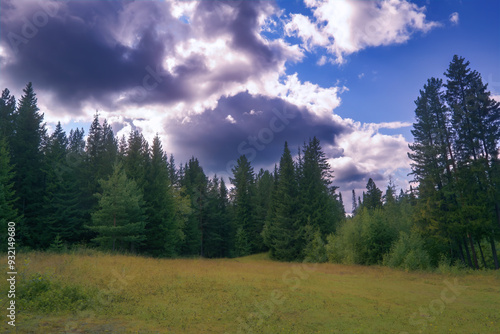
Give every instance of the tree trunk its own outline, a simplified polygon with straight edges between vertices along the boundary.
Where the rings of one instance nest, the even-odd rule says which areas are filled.
[[[497,270],[499,269],[499,265],[496,248],[495,244],[495,240],[493,234],[490,237],[490,241],[492,252],[493,257],[494,261],[495,269]]]
[[[462,260],[463,265],[467,265],[465,259],[461,243],[460,241],[456,239],[455,241],[458,247],[459,251],[459,255],[461,262]]]
[[[473,241],[472,237],[470,233],[468,233],[469,243],[470,241],[471,250],[473,257],[475,269],[479,269],[478,263],[477,256],[473,242]]]
[[[477,244],[480,252],[481,258],[483,263],[484,269],[487,269],[488,267],[485,260],[481,245],[479,241],[476,241]]]
[[[114,212],[113,217],[113,223],[114,225],[112,226],[116,227],[116,215]],[[115,239],[113,236],[113,252],[115,252]]]
[[[463,241],[465,250],[466,251],[467,259],[468,266],[471,268],[473,268],[473,266],[471,258],[467,244],[467,241],[465,237],[463,237]]]
[[[495,203],[495,209],[497,218],[497,222],[499,226],[500,229],[500,207],[498,203]]]

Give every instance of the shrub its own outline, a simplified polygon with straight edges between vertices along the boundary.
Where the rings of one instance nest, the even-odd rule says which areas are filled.
[[[424,241],[418,233],[414,232],[408,234],[405,232],[401,232],[398,239],[391,248],[390,252],[384,256],[384,264],[394,268],[401,268],[407,270],[425,270],[431,268],[431,263],[429,254],[425,249]]]
[[[20,303],[25,309],[46,312],[71,311],[77,311],[89,308],[93,303],[93,296],[96,294],[92,291],[86,291],[82,286],[63,284],[57,280],[47,275],[36,273],[26,280],[20,281],[18,287]]]
[[[312,228],[310,225],[307,225],[305,229],[306,233],[305,234],[307,243],[303,251],[304,258],[304,262],[318,263],[322,263],[327,261],[327,256],[326,252],[325,243],[322,238],[320,230]]]

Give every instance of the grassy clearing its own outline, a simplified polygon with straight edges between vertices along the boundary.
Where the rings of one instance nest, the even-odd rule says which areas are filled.
[[[497,333],[500,326],[500,276],[498,272],[477,273],[454,276],[429,273],[408,273],[383,267],[371,267],[324,264],[309,266],[297,263],[279,263],[268,260],[265,254],[235,259],[206,260],[202,259],[183,259],[165,260],[126,256],[100,254],[82,255],[35,253],[18,255],[19,271],[17,289],[17,333],[282,333]],[[0,282],[2,308],[6,314],[6,279]],[[8,333],[11,328],[6,324],[5,315],[0,331]]]

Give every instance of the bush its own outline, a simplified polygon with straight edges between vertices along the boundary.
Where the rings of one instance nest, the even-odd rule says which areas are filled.
[[[325,243],[322,238],[321,233],[319,229],[314,229],[308,224],[305,229],[306,233],[305,232],[307,244],[303,250],[304,262],[317,263],[322,263],[327,261],[327,255],[325,245]]]
[[[431,262],[429,254],[425,249],[424,241],[420,235],[415,232],[408,234],[405,232],[401,232],[399,237],[392,247],[389,253],[384,256],[384,264],[394,268],[401,268],[407,270],[425,270],[431,268]]]
[[[87,291],[82,287],[75,285],[64,285],[57,280],[47,275],[36,273],[26,280],[20,281],[18,286],[19,296],[21,303],[25,309],[46,312],[73,311],[73,312],[89,308],[93,303],[93,297],[95,294],[91,291]]]

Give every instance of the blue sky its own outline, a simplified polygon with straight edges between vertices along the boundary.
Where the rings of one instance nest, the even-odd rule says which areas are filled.
[[[409,188],[409,161],[406,156],[410,142],[415,100],[427,79],[433,76],[442,78],[454,54],[465,57],[490,85],[490,91],[499,100],[500,93],[500,2],[495,0],[433,1],[390,0],[384,1],[347,0],[239,1],[24,1],[0,0],[0,86],[9,88],[18,98],[27,82],[32,81],[39,98],[39,105],[50,128],[59,120],[67,131],[76,126],[88,127],[96,110],[110,123],[118,136],[127,135],[131,129],[140,129],[149,141],[158,132],[168,153],[173,153],[179,163],[194,155],[199,158],[207,174],[230,175],[230,167],[240,154],[250,155],[254,168],[271,168],[279,160],[285,139],[293,149],[314,135],[321,141],[349,211],[351,190],[355,188],[359,195],[371,176],[382,190],[391,177],[400,188]]]

